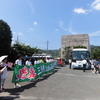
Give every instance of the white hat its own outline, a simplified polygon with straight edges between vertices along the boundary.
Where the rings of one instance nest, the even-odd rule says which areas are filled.
[[[3,62],[1,61],[9,56],[7,55],[2,56],[0,58],[0,62]]]

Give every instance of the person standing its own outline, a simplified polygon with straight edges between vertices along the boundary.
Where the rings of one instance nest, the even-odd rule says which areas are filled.
[[[0,62],[0,68],[1,66],[0,71],[0,86],[2,85],[1,80],[2,82],[1,76],[3,73],[6,68],[7,70],[7,66],[3,67],[2,69],[1,64]],[[0,92],[2,92],[2,89],[0,88]]]
[[[40,63],[44,63],[43,58],[40,58]]]
[[[47,58],[46,61],[46,63],[49,63],[49,58]]]
[[[40,62],[38,58],[35,58],[34,65],[41,63]]]
[[[100,62],[98,65],[98,74],[100,74]]]
[[[96,69],[96,61],[97,61],[95,57],[93,60],[94,70],[93,68],[93,73],[95,73]]]
[[[22,55],[18,54],[17,59],[15,62],[15,64],[22,66]],[[15,83],[14,88],[18,88],[22,86],[18,84],[20,83]]]
[[[26,62],[25,61],[25,65],[30,66],[32,65],[31,58],[28,58]]]
[[[94,74],[94,59],[91,59],[91,69]]]
[[[85,58],[82,62],[83,64],[83,72],[85,72],[87,63],[87,60]]]
[[[95,64],[95,73],[96,75],[98,71],[98,67],[99,61],[97,58],[94,64]]]
[[[7,69],[6,67],[1,76],[1,81],[0,90],[3,91],[5,90],[4,85],[6,79],[7,73]],[[7,58],[4,58],[2,61],[1,66],[3,69],[6,65],[7,67]]]
[[[71,69],[71,63],[72,63],[71,59],[69,59],[69,69]]]
[[[99,58],[98,65],[98,74],[100,74],[100,60]]]

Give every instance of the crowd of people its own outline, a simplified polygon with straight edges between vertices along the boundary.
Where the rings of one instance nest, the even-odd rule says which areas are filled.
[[[22,66],[23,65],[30,66],[41,63],[47,63],[52,62],[54,61],[53,57],[52,59],[50,58],[46,58],[48,59],[44,58],[35,58],[33,62],[32,59],[29,57],[26,58],[28,59],[23,59],[22,55],[18,54],[17,59],[15,61],[14,66],[16,64]],[[4,85],[6,79],[7,73],[7,67],[8,69],[7,61],[7,57],[5,57],[0,63],[0,92],[1,92],[5,90]],[[14,88],[18,88],[22,86],[18,83],[14,83]]]
[[[86,66],[88,65],[88,67],[91,71],[92,69],[92,72],[96,74],[100,74],[100,59],[90,59],[89,61],[85,59],[82,60],[83,68],[83,72],[87,71],[86,70]],[[72,63],[71,59],[69,59],[69,69],[71,69],[71,65]]]
[[[90,59],[91,68],[92,72],[96,74],[100,74],[100,59]]]
[[[30,65],[28,66],[37,64],[42,63],[46,63],[53,62],[55,60],[52,58],[40,57],[35,58],[33,57],[29,57],[27,58],[23,58],[22,63],[24,65]]]
[[[46,58],[48,59],[44,58],[35,58],[33,63],[31,58],[29,58],[25,59],[23,63],[23,59],[22,55],[19,54],[17,57],[17,59],[15,61],[14,66],[16,64],[22,66],[20,65],[24,65],[22,64],[29,66],[41,63],[47,63],[52,62],[54,61],[53,57],[52,59],[50,58]],[[7,63],[7,57],[5,57],[2,61],[1,63],[0,61],[0,92],[4,91],[5,89],[4,84],[6,79],[7,73],[7,66],[8,68]],[[100,74],[100,59],[90,59],[89,63],[90,61],[90,67],[93,73],[98,74]],[[58,64],[62,64],[60,65],[64,64],[64,63],[63,59],[59,59],[59,61],[57,58],[56,63]],[[84,59],[83,62],[83,70],[85,73],[85,69],[87,61]],[[19,88],[22,86],[18,83],[14,83],[14,88]],[[72,62],[70,58],[68,62],[69,62],[69,67],[71,70],[71,64]]]
[[[89,66],[89,69],[92,70],[92,72],[96,74],[100,74],[100,59],[91,59],[88,61],[85,59],[84,58],[82,62],[83,64],[83,72],[87,71],[86,70],[87,62]]]

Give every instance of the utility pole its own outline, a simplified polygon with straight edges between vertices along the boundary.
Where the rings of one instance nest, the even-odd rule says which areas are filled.
[[[48,39],[46,43],[47,43],[47,55],[48,53],[48,42],[49,44]]]
[[[17,44],[19,40],[19,39],[18,35],[17,38]]]

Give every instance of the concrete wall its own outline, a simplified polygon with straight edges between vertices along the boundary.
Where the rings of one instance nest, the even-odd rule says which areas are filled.
[[[64,48],[68,46],[72,47],[73,48],[75,46],[86,46],[89,51],[90,49],[90,45],[89,38],[88,34],[78,34],[74,35],[65,35],[61,36],[61,57],[65,56],[62,54],[62,51],[64,51],[63,47]]]

